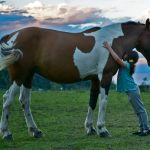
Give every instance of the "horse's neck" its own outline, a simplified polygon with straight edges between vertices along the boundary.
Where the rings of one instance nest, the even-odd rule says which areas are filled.
[[[128,35],[124,36],[118,38],[114,40],[113,44],[113,48],[116,53],[117,53],[120,58],[124,58],[123,57],[126,52],[127,54],[132,50],[135,48],[136,48],[138,37],[140,35],[134,36],[136,35],[131,36],[133,35],[126,36]]]
[[[136,48],[138,41],[139,38],[141,34],[145,28],[145,25],[141,24],[136,24],[132,25],[131,23],[131,25],[127,24],[123,25],[122,24],[122,28],[124,33],[124,43],[123,41],[124,45],[123,43],[125,49],[132,50],[134,48]]]
[[[128,53],[129,52],[133,49],[136,48],[138,40],[138,39],[140,35],[143,31],[145,27],[143,24],[132,24],[134,25],[124,24],[126,25],[122,25],[122,29],[123,29],[124,36],[117,39],[116,42],[118,46],[119,44],[119,51],[121,52],[117,52],[120,54],[120,58],[122,58],[124,54],[124,53]]]

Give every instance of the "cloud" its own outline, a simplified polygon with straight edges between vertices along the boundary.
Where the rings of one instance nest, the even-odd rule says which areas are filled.
[[[41,8],[44,6],[42,3],[43,2],[37,1],[30,3],[25,6],[27,9]]]
[[[16,9],[10,6],[3,4],[0,3],[0,14],[9,14],[13,15],[11,14],[18,15],[28,13],[24,10]]]
[[[113,23],[110,19],[103,17],[99,17],[96,21],[92,22],[83,23],[77,24],[69,24],[70,27],[74,28],[78,28],[79,30],[86,29],[88,28],[97,26],[101,27],[112,24]]]
[[[111,7],[113,8],[103,10],[99,8],[88,7],[74,6],[63,3],[56,5],[46,5],[40,1],[34,1],[24,6],[23,9],[16,9],[3,4],[0,4],[0,6],[4,9],[0,9],[0,14],[7,14],[17,16],[21,16],[26,17],[26,19],[30,18],[31,16],[31,22],[33,22],[34,24],[35,21],[42,25],[48,25],[46,26],[53,25],[70,25],[70,28],[72,24],[72,27],[76,25],[82,29],[83,28],[91,27],[96,25],[103,26],[111,23],[113,22],[109,19],[102,16],[107,12],[114,11],[118,11],[114,9],[116,8]],[[21,25],[22,24],[22,20],[20,20]]]
[[[142,13],[140,17],[136,18],[136,20],[141,21],[139,22],[145,23],[146,19],[149,18],[150,18],[150,9],[149,9],[147,10],[146,10]]]
[[[11,31],[17,30],[21,28],[29,26],[38,25],[38,23],[33,17],[29,16],[28,17],[17,14],[11,13],[13,14],[6,13],[8,14],[0,14],[0,36]]]
[[[14,8],[13,7],[0,3],[0,11],[10,11]]]
[[[38,1],[34,1],[36,2],[30,3],[24,7],[24,9],[27,13],[23,15],[28,15],[32,16],[41,22],[45,23],[54,24],[74,24],[83,23],[96,20],[97,19],[101,16],[102,16],[102,10],[98,8],[94,8],[86,7],[86,8],[78,6],[71,6],[66,4],[50,5],[45,5],[41,3],[43,2]]]
[[[63,3],[55,5],[46,5],[43,3],[39,1],[35,1],[23,6],[23,9],[17,9],[10,6],[8,6],[4,4],[0,4],[0,23],[1,29],[0,27],[0,32],[3,32],[11,29],[12,30],[23,28],[29,26],[38,26],[42,27],[51,28],[52,27],[56,29],[57,28],[63,30],[63,29],[69,31],[73,30],[73,32],[79,30],[79,31],[95,26],[103,26],[111,24],[114,22],[125,21],[129,20],[131,18],[125,18],[113,19],[113,20],[103,16],[105,13],[113,11],[118,11],[114,8],[106,9],[104,9],[89,7],[74,6]]]
[[[136,63],[139,64],[147,64],[147,60],[144,58],[139,58],[138,62]]]

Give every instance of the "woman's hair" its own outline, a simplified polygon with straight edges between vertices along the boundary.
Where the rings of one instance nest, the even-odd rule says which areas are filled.
[[[136,51],[132,51],[127,57],[126,60],[129,62],[130,66],[130,74],[132,75],[134,73],[135,69],[135,63],[138,61],[139,57],[138,53]]]

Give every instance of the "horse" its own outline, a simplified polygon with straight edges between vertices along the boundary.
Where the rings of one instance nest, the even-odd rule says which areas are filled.
[[[101,27],[95,27],[85,31],[76,33],[72,33],[36,27],[30,27],[19,30],[5,36],[0,41],[0,70],[7,68],[12,82],[12,84],[3,96],[3,105],[0,128],[0,131],[4,139],[12,139],[12,134],[8,129],[9,110],[17,91],[20,90],[19,100],[22,106],[27,126],[32,135],[37,138],[42,136],[42,131],[37,126],[33,118],[30,106],[32,82],[34,74],[36,73],[52,81],[59,83],[73,83],[84,80],[90,80],[91,82],[89,105],[84,125],[88,136],[96,133],[102,137],[108,137],[110,134],[105,125],[105,116],[109,90],[113,75],[117,72],[119,66],[118,66],[109,53],[103,46],[103,41],[108,41],[112,46],[112,47],[121,59],[126,53],[130,53],[133,48],[137,48],[146,58],[150,66],[150,46],[148,42],[150,34],[149,28],[150,24],[149,19],[147,19],[145,24],[130,21],[122,23],[117,23],[100,28]],[[98,98],[99,100],[99,107],[97,125],[97,132],[93,124],[93,114]]]

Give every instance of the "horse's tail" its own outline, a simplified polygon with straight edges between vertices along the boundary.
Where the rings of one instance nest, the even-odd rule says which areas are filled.
[[[0,70],[4,69],[5,68],[9,65],[12,64],[17,61],[21,58],[22,58],[23,54],[21,51],[21,50],[14,48],[15,44],[15,41],[18,35],[18,33],[14,34],[13,36],[7,35],[3,37],[0,41]]]

